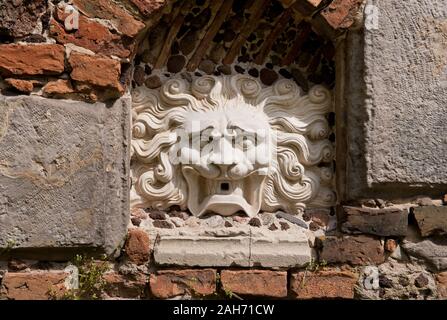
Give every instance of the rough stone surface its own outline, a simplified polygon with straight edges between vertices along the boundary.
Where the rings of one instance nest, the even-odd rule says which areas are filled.
[[[0,74],[5,76],[12,75],[23,75],[21,76],[34,75],[59,74],[64,71],[64,47],[60,45],[52,44],[22,45],[13,44],[8,45],[0,45]]]
[[[37,26],[39,17],[44,13],[47,8],[47,0],[36,0],[32,1],[26,0],[15,0],[13,1],[2,1],[0,5],[0,34],[2,34],[11,37],[22,37],[31,34],[36,27]]]
[[[438,292],[434,277],[421,266],[407,263],[401,263],[391,260],[377,267],[373,267],[369,266],[362,269],[360,273],[360,278],[358,284],[355,288],[356,292],[356,297],[362,299],[381,299],[424,300],[437,298]]]
[[[380,263],[384,262],[384,248],[379,239],[361,235],[363,236],[346,236],[341,238],[331,237],[326,238],[323,242],[323,247],[320,256],[320,260],[323,260],[329,263],[348,263],[352,265],[381,264]]]
[[[188,269],[184,270],[162,270],[150,275],[150,286],[151,292],[156,298],[165,299],[183,295],[204,296],[210,295],[214,293],[216,289],[216,270],[212,269]]]
[[[220,278],[223,290],[227,292],[235,293],[239,295],[245,295],[280,298],[287,296],[287,272],[283,271],[257,270],[239,270],[235,271],[229,270],[223,270],[221,273]]]
[[[428,206],[424,207],[417,207],[413,208],[413,213],[417,222],[420,231],[422,236],[427,236],[438,233],[444,234],[447,233],[447,206]]]
[[[291,274],[290,287],[291,293],[298,299],[320,299],[337,298],[352,299],[354,296],[354,287],[358,279],[358,275],[351,271],[345,271],[327,269],[314,272],[303,271]]]
[[[36,97],[0,97],[0,171],[0,247],[3,254],[7,253],[45,258],[72,258],[70,248],[101,251],[111,254],[124,241],[128,220],[128,157],[129,121],[130,99],[126,96],[107,108],[103,103],[91,104],[79,102],[47,99]]]
[[[131,262],[140,265],[146,262],[148,262],[150,254],[150,240],[148,235],[145,231],[135,228],[129,229],[127,241],[125,246],[125,250],[128,257]]]
[[[418,242],[412,242],[405,240],[402,245],[403,249],[410,255],[423,259],[432,267],[436,270],[447,270],[447,239],[444,237],[434,237]]]
[[[62,293],[66,290],[65,281],[69,275],[65,272],[51,272],[43,271],[37,272],[24,273],[19,273],[7,272],[2,281],[1,292],[5,295],[7,299],[16,300],[48,300],[51,296],[55,294],[57,295]]]
[[[438,292],[439,298],[446,299],[447,297],[447,272],[444,272],[437,274],[436,277]]]
[[[443,147],[447,142],[445,115],[447,111],[447,7],[444,0],[410,0],[405,2],[368,0],[366,4],[376,6],[379,13],[378,28],[371,27],[365,28],[364,35],[354,32],[349,35],[346,62],[348,67],[345,97],[346,101],[348,154],[347,169],[348,175],[347,184],[348,198],[365,197],[378,197],[384,199],[389,199],[397,196],[415,194],[433,194],[439,196],[445,193],[447,177],[447,148]],[[371,25],[371,18],[365,21]],[[358,71],[363,69],[365,73]]]
[[[342,231],[356,234],[363,233],[381,236],[405,236],[407,232],[408,216],[408,210],[394,209],[376,209],[360,208],[344,206],[344,212],[346,216],[346,220],[342,225]]]

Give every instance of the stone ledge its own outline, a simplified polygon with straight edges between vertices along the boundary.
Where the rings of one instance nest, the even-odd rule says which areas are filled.
[[[278,267],[289,268],[302,266],[311,261],[312,250],[309,246],[309,242],[307,237],[300,227],[294,226],[286,231],[270,231],[265,229],[246,227],[241,229],[232,228],[205,230],[200,233],[177,232],[164,229],[157,230],[151,229],[151,239],[157,239],[154,248],[154,259],[156,264],[163,265],[206,267],[227,267],[231,266],[248,267]]]

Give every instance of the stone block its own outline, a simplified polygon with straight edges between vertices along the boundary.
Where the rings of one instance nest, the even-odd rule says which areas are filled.
[[[39,259],[68,259],[79,249],[92,252],[109,254],[116,253],[124,242],[129,216],[129,119],[130,101],[126,96],[112,105],[107,105],[102,103],[90,104],[72,101],[19,96],[21,97],[0,97],[0,255],[24,256]]]
[[[396,209],[378,209],[360,208],[343,206],[346,220],[342,225],[342,231],[345,232],[357,234],[363,233],[380,236],[405,236],[407,232],[408,216],[408,210]]]
[[[420,232],[423,237],[438,233],[441,234],[445,234],[447,231],[447,206],[426,206],[422,207],[413,207],[413,213],[418,225]]]
[[[447,178],[447,122],[443,120],[447,111],[447,46],[446,35],[447,7],[443,0],[375,1],[369,0],[365,3],[371,9],[364,18],[365,29],[349,31],[347,39],[344,58],[336,63],[341,66],[344,62],[346,66],[343,100],[339,100],[346,108],[340,114],[345,115],[347,149],[343,151],[345,155],[347,178],[345,185],[348,199],[371,198],[392,199],[398,197],[408,197],[420,194],[439,196],[445,193]],[[341,162],[337,162],[337,168],[342,168]]]
[[[307,236],[296,225],[286,231],[271,231],[266,228],[250,227],[237,227],[199,230],[178,232],[172,229],[165,229],[151,230],[150,237],[157,239],[154,248],[154,259],[157,264],[196,267],[254,267],[301,267],[311,260],[312,253]]]
[[[383,263],[385,259],[383,246],[380,240],[375,238],[361,235],[361,236],[329,237],[323,241],[323,247],[320,256],[320,260],[330,263],[347,263],[353,265],[359,265],[378,264]]]
[[[433,268],[438,271],[445,270],[447,269],[447,239],[444,237],[433,237],[416,242],[406,241],[403,242],[402,246],[406,253],[410,255],[424,260]]]

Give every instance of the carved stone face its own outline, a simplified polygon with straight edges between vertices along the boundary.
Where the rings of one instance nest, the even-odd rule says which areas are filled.
[[[250,216],[256,215],[260,210],[272,212],[281,209],[291,213],[299,213],[307,206],[329,207],[336,200],[332,189],[332,168],[324,164],[332,161],[332,144],[326,139],[330,131],[325,115],[330,109],[331,100],[329,91],[320,86],[314,86],[306,96],[292,80],[279,80],[273,86],[265,87],[257,79],[244,75],[219,77],[207,76],[197,78],[191,84],[182,79],[170,79],[158,90],[152,90],[142,87],[135,89],[133,96],[132,178],[131,203],[133,207],[147,207],[165,209],[176,204],[198,217],[210,212],[226,216],[241,211]]]
[[[228,106],[224,109],[205,113],[193,112],[189,114],[183,127],[189,139],[189,146],[182,148],[182,171],[188,185],[188,207],[195,215],[200,216],[208,212],[213,212],[226,216],[242,211],[252,217],[261,209],[263,188],[271,162],[271,136],[267,117],[262,113],[255,113],[252,107],[246,104],[237,106]]]

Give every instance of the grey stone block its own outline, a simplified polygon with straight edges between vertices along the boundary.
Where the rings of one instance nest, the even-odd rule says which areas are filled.
[[[345,107],[344,111],[339,115],[343,126],[346,125],[346,144],[345,149],[346,155],[346,200],[369,197],[380,197],[386,199],[419,194],[434,195],[441,195],[447,186],[447,10],[445,0],[374,1],[370,0],[366,4],[377,7],[378,19],[377,28],[370,24],[372,17],[365,17],[368,28],[358,31],[351,31],[347,38],[345,59],[346,69],[342,103]]]
[[[342,224],[342,231],[348,233],[359,234],[363,233],[380,236],[405,236],[407,232],[408,218],[408,210],[396,209],[373,209],[344,206],[345,220]]]
[[[420,232],[423,237],[428,236],[434,234],[447,234],[447,206],[425,206],[423,207],[417,207],[413,208],[413,213],[418,225]]]
[[[434,237],[417,242],[404,241],[402,245],[403,248],[407,254],[420,258],[426,261],[434,270],[438,271],[442,271],[447,269],[447,239],[444,237]]]
[[[90,252],[112,254],[119,248],[125,238],[129,215],[129,171],[130,97],[122,98],[110,106],[102,103],[90,104],[80,102],[20,96],[21,97],[0,97],[0,253],[3,257],[11,255],[42,259],[64,259],[69,258],[80,249]]]

